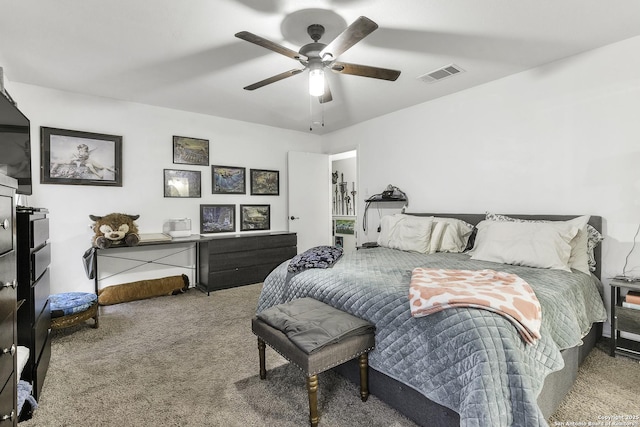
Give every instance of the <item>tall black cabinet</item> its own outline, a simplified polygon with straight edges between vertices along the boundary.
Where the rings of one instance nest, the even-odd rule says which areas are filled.
[[[49,267],[51,255],[51,249],[48,242],[49,236],[49,227],[48,210],[40,208],[17,208],[16,219],[18,291],[18,299],[25,300],[18,311],[18,343],[30,349],[29,359],[23,371],[22,378],[32,383],[34,396],[38,401],[49,364],[51,352],[50,342],[51,320],[49,303],[50,285]]]
[[[16,354],[17,350],[16,321],[16,260],[14,247],[15,237],[15,223],[13,198],[16,186],[15,181],[0,173],[0,426],[15,426],[17,422],[17,369]]]

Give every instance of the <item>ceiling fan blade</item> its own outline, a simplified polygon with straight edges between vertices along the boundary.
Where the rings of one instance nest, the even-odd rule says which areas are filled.
[[[242,31],[235,34],[236,37],[249,42],[271,50],[275,52],[291,58],[297,60],[302,60],[306,61],[308,58],[298,52],[261,37],[246,31]]]
[[[282,80],[300,73],[304,71],[304,69],[293,69],[268,78],[245,87],[243,88],[246,90],[254,90],[275,82]]]
[[[335,62],[330,65],[331,70],[337,73],[367,77],[392,81],[395,81],[401,73],[401,71],[383,68],[369,66],[342,62]]]
[[[326,103],[332,101],[332,96],[329,85],[328,80],[328,79],[325,75],[325,81],[324,79],[325,84],[324,91],[323,95],[319,96],[318,99],[321,104]]]
[[[361,16],[325,47],[319,54],[323,61],[330,61],[335,59],[352,46],[357,43],[372,32],[378,28],[378,25],[373,21],[368,18]]]

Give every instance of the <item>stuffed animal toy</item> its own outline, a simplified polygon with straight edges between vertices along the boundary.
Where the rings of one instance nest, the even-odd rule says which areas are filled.
[[[92,243],[95,247],[103,249],[115,246],[135,246],[139,243],[138,228],[134,221],[138,219],[140,215],[132,215],[117,213],[112,213],[105,216],[101,216],[89,215],[90,219],[94,221],[92,228],[95,234],[92,239]]]

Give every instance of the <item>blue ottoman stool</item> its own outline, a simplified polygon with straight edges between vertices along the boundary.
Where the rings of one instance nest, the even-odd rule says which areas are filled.
[[[69,292],[65,293],[55,294],[49,296],[51,316],[51,329],[59,329],[69,327],[83,322],[91,318],[95,319],[94,320],[93,328],[98,328],[99,324],[98,317],[98,299],[96,293],[76,292]]]

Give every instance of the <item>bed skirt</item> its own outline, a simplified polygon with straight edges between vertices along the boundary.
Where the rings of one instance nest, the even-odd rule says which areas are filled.
[[[459,415],[454,411],[430,400],[412,388],[370,367],[369,372],[369,392],[374,395],[419,425],[425,427],[457,427],[461,424]],[[578,368],[593,348],[596,342],[602,336],[602,323],[595,323],[588,334],[584,337],[582,345],[563,350],[562,354],[565,364],[564,368],[547,376],[538,399],[538,403],[542,412],[547,420],[553,414],[571,388],[577,376]],[[358,368],[356,362],[351,361],[333,369],[355,384],[359,384]]]

